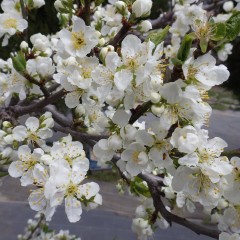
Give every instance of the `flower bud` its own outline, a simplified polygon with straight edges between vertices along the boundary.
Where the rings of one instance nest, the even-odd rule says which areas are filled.
[[[33,3],[34,4],[34,8],[39,8],[43,6],[44,4],[45,6],[45,1],[43,0],[34,0]]]
[[[143,32],[147,32],[152,29],[152,25],[150,21],[149,20],[146,20],[142,21],[139,25],[140,31]]]
[[[151,102],[154,103],[158,103],[159,102],[161,98],[160,94],[155,92],[151,92],[150,99],[151,97]]]
[[[4,121],[3,123],[3,127],[7,128],[11,128],[12,126],[12,124],[8,121]]]
[[[164,109],[164,106],[160,106],[160,107],[153,105],[151,108],[153,114],[157,115],[155,116],[159,116],[163,113]]]
[[[234,8],[234,5],[232,1],[228,1],[224,3],[223,6],[224,11],[229,12]]]
[[[60,12],[60,8],[63,8],[63,4],[62,4],[61,0],[57,0],[54,2],[54,6],[58,12],[59,10]]]
[[[22,41],[20,45],[20,49],[24,50],[27,49],[28,49],[28,43],[26,41]]]
[[[105,43],[106,42],[104,38],[99,38],[99,40],[98,44],[101,46],[103,46]]]
[[[84,115],[86,111],[85,110],[84,106],[80,104],[76,107],[76,109],[75,110],[78,115],[80,116]]]
[[[125,15],[127,6],[126,7],[126,3],[122,1],[117,1],[115,4],[116,9],[121,15]]]
[[[132,8],[132,12],[137,18],[141,17],[145,17],[149,15],[152,7],[152,0],[137,0],[133,3]]]
[[[102,60],[105,59],[106,56],[108,52],[109,51],[107,47],[103,47],[100,52],[100,57]]]

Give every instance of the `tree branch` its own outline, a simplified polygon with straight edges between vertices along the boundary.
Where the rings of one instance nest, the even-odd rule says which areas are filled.
[[[84,20],[86,25],[89,26],[90,24],[90,20],[91,10],[90,8],[91,4],[91,0],[84,0],[84,7],[82,13],[82,17]]]
[[[169,222],[170,225],[174,222],[178,224],[186,227],[195,232],[196,234],[201,235],[205,235],[211,237],[215,239],[218,239],[220,232],[217,230],[210,229],[205,227],[201,225],[196,224],[186,219],[173,214],[167,210],[161,198],[161,186],[159,186],[159,181],[158,181],[150,176],[149,175],[141,174],[141,178],[147,182],[153,201],[154,206],[156,210],[160,213],[165,220]]]
[[[20,116],[24,115],[28,113],[35,112],[48,105],[53,103],[58,100],[66,94],[65,90],[63,89],[59,91],[49,96],[49,97],[34,103],[28,106],[22,106],[16,105],[12,107],[8,108],[12,111],[18,116]]]
[[[122,27],[112,40],[109,40],[111,41],[107,44],[114,46],[116,48],[119,43],[120,42],[121,42],[126,35],[129,30],[130,30],[131,26],[132,25],[128,22],[124,20],[121,22],[123,22],[123,26]]]
[[[133,113],[129,120],[129,124],[133,124],[135,122],[144,114],[151,108],[152,104],[152,103],[153,102],[149,101],[144,103],[143,104],[136,107],[136,109],[132,110]]]
[[[63,133],[70,134],[75,137],[75,138],[83,143],[85,143],[91,147],[93,147],[96,143],[96,141],[107,138],[107,136],[99,135],[92,135],[84,133],[79,132],[71,129],[70,127],[66,127],[62,126],[57,123],[54,125],[54,129]]]
[[[46,98],[51,94],[49,93],[47,88],[41,83],[34,79],[33,77],[26,73],[23,73],[23,75],[29,82],[38,86],[39,86],[39,87],[43,93]]]
[[[28,21],[28,17],[27,10],[24,4],[24,0],[20,0],[20,5],[23,18],[27,21]],[[27,43],[28,41],[28,29],[25,29],[24,32],[24,39]]]
[[[36,231],[39,227],[44,219],[44,214],[41,214],[41,215],[38,222],[36,226],[32,229],[30,234],[26,240],[30,240],[33,236]]]

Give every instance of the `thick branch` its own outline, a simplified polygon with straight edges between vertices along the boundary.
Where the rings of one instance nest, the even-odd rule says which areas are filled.
[[[63,133],[70,134],[78,140],[82,142],[83,143],[85,143],[91,147],[93,147],[96,143],[98,140],[106,138],[106,136],[98,135],[92,135],[84,133],[83,133],[73,130],[69,127],[64,127],[58,124],[55,124],[54,127],[55,130]]]
[[[111,45],[115,47],[116,48],[117,46],[123,39],[126,35],[129,30],[130,30],[131,26],[132,25],[127,22],[123,21],[123,25],[122,27],[112,40],[109,43],[109,45]]]
[[[173,214],[167,210],[161,198],[160,193],[161,193],[160,189],[159,182],[147,175],[141,174],[141,178],[147,182],[151,195],[153,199],[153,203],[155,208],[162,216],[165,220],[169,222],[170,225],[174,222],[178,224],[186,227],[193,231],[197,234],[201,235],[205,235],[211,237],[215,239],[218,239],[220,232],[217,230],[210,229],[200,225],[194,223],[186,219]]]
[[[85,24],[89,26],[90,24],[90,18],[91,10],[90,8],[91,4],[91,0],[84,0],[84,6],[82,14],[82,15],[83,20],[84,18]]]
[[[16,105],[10,108],[17,116],[21,116],[29,113],[38,111],[46,106],[55,102],[63,97],[66,93],[63,89],[59,91],[49,96],[49,97],[34,103],[28,106],[22,106]]]
[[[150,101],[146,102],[141,105],[137,106],[137,108],[133,110],[133,113],[130,119],[129,120],[129,124],[133,124],[136,121],[151,108],[152,104],[152,103],[153,102]]]

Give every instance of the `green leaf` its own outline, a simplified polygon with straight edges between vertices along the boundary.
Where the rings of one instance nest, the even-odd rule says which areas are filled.
[[[131,192],[132,192],[139,196],[142,195],[146,197],[150,197],[151,195],[148,188],[143,182],[143,180],[138,177],[136,177],[133,179],[135,180],[130,183],[130,188]]]
[[[236,12],[226,21],[226,40],[231,41],[232,41],[239,35],[240,31],[240,11]]]
[[[177,66],[182,66],[183,62],[180,60],[176,58],[172,58],[171,60],[174,65],[174,66],[179,67]]]
[[[161,42],[165,40],[166,37],[170,28],[170,26],[166,26],[165,28],[159,31],[150,33],[146,39],[146,41],[151,40],[155,45],[156,46],[161,43]]]
[[[102,4],[105,0],[95,0],[95,6],[98,6]]]
[[[15,69],[17,71],[21,73],[25,71],[26,67],[26,62],[24,54],[21,52],[20,52],[14,57],[15,56],[10,57],[12,58],[13,66]]]
[[[3,177],[8,175],[8,172],[0,172],[0,177]]]
[[[199,43],[202,53],[206,53],[208,45],[208,41],[204,38],[200,39],[200,45]]]
[[[191,45],[192,47],[192,42],[194,38],[194,37],[190,35],[186,35],[183,39],[177,54],[177,58],[183,62],[185,62],[187,59],[190,51]]]
[[[226,35],[226,27],[225,23],[219,22],[220,23],[215,23],[211,24],[212,30],[211,40],[216,41],[220,41],[224,39]]]

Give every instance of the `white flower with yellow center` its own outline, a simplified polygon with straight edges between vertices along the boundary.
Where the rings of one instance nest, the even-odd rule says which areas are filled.
[[[78,66],[71,66],[72,73],[67,77],[68,81],[73,85],[76,86],[81,89],[87,89],[91,87],[92,80],[92,76],[91,75],[94,70],[98,65],[98,59],[95,57],[83,57],[85,58],[78,59]]]
[[[50,207],[50,202],[46,198],[44,194],[44,191],[45,185],[49,177],[49,169],[45,166],[38,163],[37,163],[33,169],[33,173],[34,185],[37,186],[37,189],[33,190],[30,194],[28,199],[30,207],[35,211],[42,212],[43,212],[45,216],[47,221],[50,221],[55,211],[55,207]]]
[[[222,193],[221,183],[220,182],[216,183],[213,183],[208,176],[204,175],[201,171],[200,168],[195,167],[190,168],[185,166],[180,166],[176,171],[173,178],[172,185],[173,189],[178,192],[182,192],[187,196],[194,202],[198,202],[204,206],[211,207],[216,207],[218,203],[220,197]]]
[[[49,128],[53,127],[53,120],[51,114],[45,114],[39,119],[35,117],[29,117],[26,121],[25,123],[26,127],[24,126],[16,126],[13,130],[13,136],[14,140],[19,141],[24,141],[26,138],[28,142],[31,142],[36,143],[40,146],[43,146],[45,142],[43,141],[46,139],[52,137],[53,134],[51,129]]]
[[[127,149],[122,152],[121,157],[121,161],[127,162],[126,163],[126,170],[131,176],[135,176],[142,172],[148,166],[149,160],[148,156],[146,152],[146,148],[142,145],[138,143],[134,142],[129,145]]]
[[[218,227],[221,231],[227,231],[231,230],[231,231],[239,234],[240,232],[240,205],[233,205],[235,206],[231,206],[225,209],[223,215],[220,216]]]
[[[232,163],[233,169],[231,173],[225,177],[228,183],[227,187],[224,193],[224,197],[231,203],[234,204],[238,204],[240,201],[240,158],[238,157],[232,157],[230,162]]]
[[[227,66],[222,65],[216,66],[216,59],[208,53],[204,55],[199,57],[195,60],[193,58],[189,58],[183,65],[183,72],[186,79],[193,82],[195,84],[200,86],[207,90],[216,85],[220,85],[228,79],[230,74],[226,67]]]
[[[22,32],[27,28],[28,24],[26,20],[21,16],[21,14],[16,11],[13,10],[13,11],[0,14],[0,36],[1,38],[4,34],[5,35],[2,45],[5,46],[8,44],[8,39],[17,32]]]
[[[59,39],[60,37],[58,48],[60,48],[64,47],[64,49],[69,56],[73,56],[84,57],[98,44],[98,36],[94,28],[85,25],[85,22],[81,19],[77,17],[73,17],[72,22],[73,20],[73,24],[72,31],[70,31],[67,29],[63,29],[58,33]],[[61,49],[58,50],[61,51]]]
[[[45,186],[45,196],[50,202],[50,207],[55,207],[61,204],[65,199],[65,210],[68,218],[70,222],[76,222],[80,220],[82,212],[82,207],[81,203],[83,203],[89,207],[94,208],[98,205],[102,204],[102,199],[99,193],[99,187],[97,183],[92,182],[81,185],[81,183],[85,178],[89,165],[88,161],[80,160],[72,160],[71,166],[67,160],[63,159],[59,159],[50,164],[50,177]],[[82,163],[79,162],[82,161]]]
[[[22,186],[26,186],[31,184],[34,182],[33,173],[34,168],[36,164],[40,162],[40,158],[44,153],[42,149],[38,148],[34,149],[33,153],[31,153],[31,149],[26,145],[24,145],[19,147],[18,152],[18,158],[20,159],[11,163],[8,170],[10,175],[11,176],[15,178],[21,177],[20,181]]]

